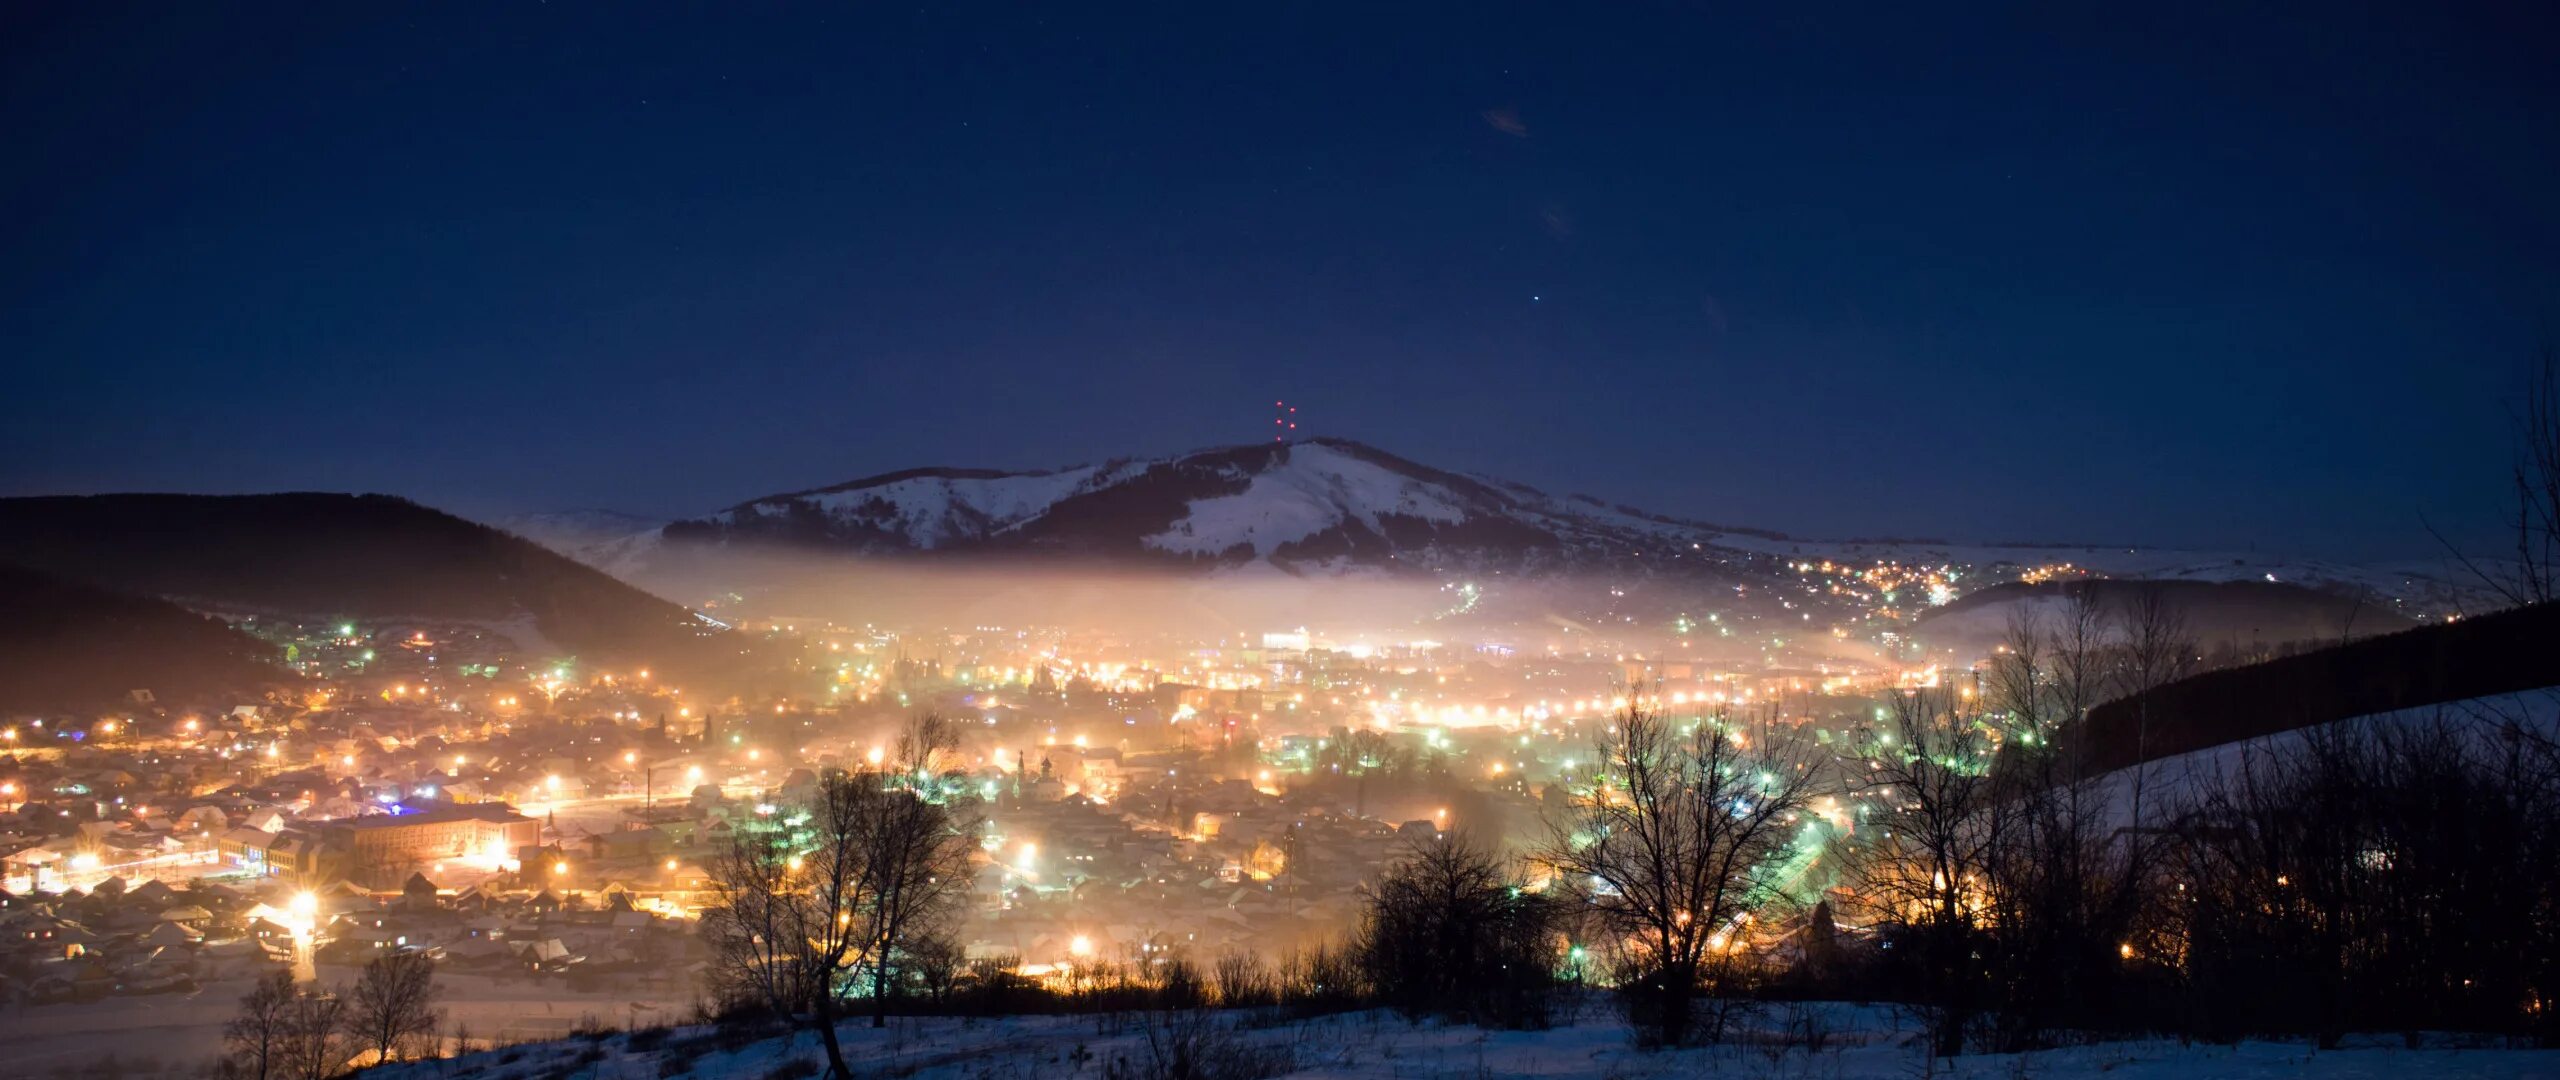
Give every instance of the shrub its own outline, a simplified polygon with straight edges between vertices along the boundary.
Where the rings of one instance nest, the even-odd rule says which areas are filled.
[[[1226,1008],[1260,1007],[1275,1004],[1279,997],[1279,980],[1259,955],[1244,950],[1231,950],[1221,954],[1212,966],[1210,973],[1218,1004]]]
[[[1411,1019],[1431,1015],[1511,1029],[1547,1026],[1557,984],[1558,917],[1554,903],[1543,895],[1526,892],[1506,877],[1496,856],[1458,836],[1424,841],[1405,860],[1390,868],[1370,892],[1360,930],[1349,951],[1371,991]]]

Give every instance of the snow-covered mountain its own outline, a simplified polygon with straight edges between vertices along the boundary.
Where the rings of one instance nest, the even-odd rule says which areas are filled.
[[[1780,610],[1829,607],[1835,594],[1807,569],[1828,559],[1847,570],[1885,563],[1947,568],[1958,595],[2028,576],[2077,574],[2206,582],[2274,582],[2368,602],[2417,620],[2479,606],[2479,585],[2445,561],[2358,565],[2261,554],[2091,545],[1975,544],[1928,540],[1819,540],[1659,515],[1580,496],[1557,496],[1499,479],[1435,469],[1348,439],[1319,438],[1035,471],[923,468],[750,500],[710,515],[664,524],[603,511],[510,518],[499,525],[622,577],[647,576],[723,551],[843,553],[950,561],[1063,559],[1194,570],[1269,570],[1304,575],[1541,576],[1588,570],[1693,583],[1741,600],[1794,601]]]
[[[1707,545],[1725,530],[1430,468],[1347,439],[1312,439],[1294,443],[1221,448],[1158,459],[1126,460],[1052,471],[913,469],[830,487],[756,499],[702,519],[673,523],[664,532],[670,543],[777,544],[875,554],[1067,555],[1161,564],[1229,567],[1261,564],[1297,572],[1466,569],[1531,571],[1633,563],[1682,564],[1732,571],[1776,564],[1775,556]]]

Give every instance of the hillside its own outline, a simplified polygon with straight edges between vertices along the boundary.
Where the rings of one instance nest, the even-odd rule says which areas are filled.
[[[251,695],[292,678],[275,664],[276,649],[219,621],[161,600],[121,593],[12,566],[0,565],[0,706],[12,710],[45,711],[102,708],[127,700],[130,690],[149,690],[163,705]]]
[[[2092,768],[2111,769],[2242,740],[2350,718],[2560,685],[2560,654],[2550,644],[2560,638],[2560,604],[2542,604],[2405,630],[2251,665],[2207,672],[2093,709],[2085,725],[2066,730],[2055,740],[2061,748],[2085,750]]]
[[[705,636],[712,628],[691,612],[521,538],[389,496],[297,493],[243,496],[125,495],[0,499],[0,560],[126,592],[158,596],[201,609],[353,618],[402,617],[500,622],[529,618],[546,641],[577,655],[678,665],[709,648]]]

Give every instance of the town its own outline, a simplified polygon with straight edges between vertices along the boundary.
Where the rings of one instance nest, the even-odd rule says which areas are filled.
[[[1368,1080],[2482,1078],[2550,1073],[2560,1022],[2560,184],[2560,5],[2454,3],[2343,9],[1639,5],[155,5],[29,2],[0,7],[8,237],[0,252],[0,1076],[69,1080]]]
[[[544,1011],[478,1010],[491,1043],[559,1036],[566,1026],[694,1016],[715,997],[716,962],[701,921],[722,903],[720,860],[817,797],[829,776],[889,772],[931,799],[967,807],[971,877],[951,964],[1069,989],[1095,969],[1144,970],[1168,957],[1287,956],[1325,947],[1361,922],[1378,875],[1423,845],[1458,835],[1511,850],[1534,850],[1583,784],[1603,774],[1606,736],[1632,703],[1684,718],[1749,717],[1848,747],[1882,695],[1931,691],[1987,699],[2003,645],[1925,645],[1908,612],[1950,606],[1962,581],[2044,588],[2096,578],[2075,567],[2013,562],[1922,570],[1789,558],[1778,570],[1802,578],[1800,597],[1615,619],[1632,586],[1594,587],[1591,630],[1444,617],[1441,640],[1291,628],[1206,640],[1049,626],[912,629],[794,616],[745,617],[722,631],[784,657],[784,691],[747,698],[683,688],[644,662],[611,669],[529,651],[479,623],[241,617],[235,624],[282,655],[290,681],[242,697],[170,702],[135,687],[118,707],[82,713],[1,711],[0,970],[31,1012],[211,993],[280,966],[310,981],[387,956],[426,956],[465,1003],[547,994]],[[1793,870],[1792,892],[1851,911],[1861,903],[1839,857],[1816,852]],[[1830,844],[1851,842],[1874,794],[1835,782],[1807,809]],[[949,732],[926,760],[905,744],[926,717]],[[1764,927],[1772,942],[1803,931],[1806,906]],[[1489,590],[1461,582],[1442,591],[1473,611]],[[1800,604],[1830,624],[1787,633]],[[210,1026],[179,1043],[214,1049]]]

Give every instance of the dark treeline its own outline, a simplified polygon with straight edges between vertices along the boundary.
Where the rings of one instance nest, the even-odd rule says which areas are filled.
[[[2179,805],[2164,873],[2177,888],[2166,914],[2162,965],[2184,991],[2176,1027],[2218,1040],[2261,1031],[2309,1033],[2328,1047],[2349,1031],[2468,1030],[2525,1036],[2542,1046],[2560,1045],[2560,858],[2560,752],[2546,728],[2520,715],[2443,713],[2421,721],[2353,725],[2308,731],[2295,752],[2250,754]]]
[[[2167,1033],[2219,1042],[2254,1036],[2312,1037],[2325,1048],[2351,1032],[2474,1031],[2560,1047],[2550,1005],[2560,986],[2560,864],[2547,855],[2560,839],[2560,753],[2546,725],[2520,715],[2448,712],[2332,725],[2244,748],[2192,768],[2080,773],[2060,752],[2009,753],[1998,780],[1967,763],[1989,749],[1986,719],[1941,696],[1915,694],[1884,724],[1904,753],[1871,746],[1880,808],[1868,821],[1893,833],[1853,844],[1853,886],[1868,903],[1866,932],[1807,949],[1786,980],[1789,993],[1911,1002],[1931,1019],[1939,1052],[2028,1050],[2089,1033]]]
[[[2095,764],[2112,768],[2135,764],[2143,753],[2157,757],[2371,713],[2412,708],[2560,684],[2560,655],[2545,644],[2560,635],[2560,604],[2544,603],[2384,635],[2250,665],[2207,672],[2096,707],[2085,729],[2071,738],[2085,742]],[[2153,718],[2147,743],[2135,737],[2145,712]]]

